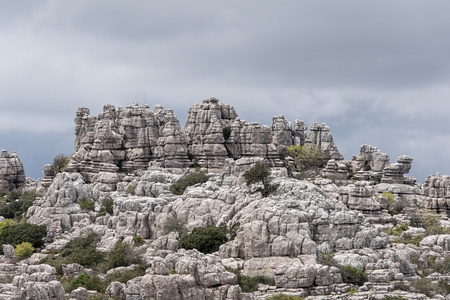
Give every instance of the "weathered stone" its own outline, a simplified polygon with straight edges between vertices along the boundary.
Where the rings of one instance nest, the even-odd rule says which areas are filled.
[[[382,182],[385,183],[404,183],[405,179],[404,180],[404,175],[408,173],[411,168],[411,166],[413,159],[412,157],[405,155],[403,155],[398,158],[397,163],[393,164],[390,165],[384,168],[383,173]]]
[[[17,263],[17,256],[16,258],[14,247],[10,245],[4,244],[3,246],[3,250],[5,257],[5,263],[9,264],[13,264]]]
[[[0,156],[0,192],[4,193],[8,193],[12,191],[22,191],[26,181],[24,169],[22,164],[18,156],[15,152],[8,153],[6,150],[2,150]]]
[[[315,122],[310,125],[310,128],[305,141],[305,144],[314,144],[318,148],[322,150],[325,155],[328,159],[343,160],[343,156],[339,152],[335,144],[334,143],[333,138],[328,125],[323,122],[320,126]]]

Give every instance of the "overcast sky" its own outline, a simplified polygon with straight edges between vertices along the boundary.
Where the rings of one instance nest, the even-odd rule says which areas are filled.
[[[402,154],[413,156],[414,160],[410,174],[422,182],[430,173],[450,174],[450,158],[447,154],[450,148],[449,116],[450,112],[450,4],[449,0],[345,1],[289,0],[205,1],[121,1],[109,0],[47,1],[0,1],[0,148],[17,152],[29,177],[42,178],[42,167],[60,153],[71,155],[74,150],[74,118],[77,107],[89,107],[92,114],[98,114],[106,103],[124,107],[135,102],[152,106],[158,104],[173,109],[184,126],[189,106],[212,96],[225,103],[232,104],[242,119],[270,125],[272,115],[283,114],[293,123],[295,119],[303,119],[308,125],[315,121],[329,124],[339,150],[347,160],[358,153],[362,144],[370,144],[389,154],[392,163]]]

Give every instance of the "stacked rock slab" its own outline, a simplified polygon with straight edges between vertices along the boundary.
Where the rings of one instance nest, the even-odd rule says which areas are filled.
[[[374,172],[381,172],[390,165],[389,157],[386,153],[382,153],[378,148],[368,145],[362,145],[360,149],[359,155],[354,155],[352,159],[352,163],[354,171],[356,172],[365,170],[367,168]]]
[[[431,209],[443,214],[450,215],[450,176],[437,174],[428,176],[423,184],[422,193],[424,197],[421,202],[421,206],[428,209]]]
[[[161,106],[157,105],[154,112],[147,105],[141,106],[136,104],[124,108],[120,106],[117,110],[113,105],[105,105],[103,111],[97,117],[89,115],[89,109],[85,108],[78,109],[75,121],[76,125],[75,152],[67,168],[67,172],[82,172],[90,180],[94,180],[95,174],[107,173],[114,174],[118,171],[131,172],[147,168],[149,161],[154,159],[169,167],[185,167],[191,164],[187,157],[187,147],[186,138],[172,110],[163,111]],[[114,185],[120,179],[115,176],[107,176],[103,174],[102,178],[109,178],[106,183]]]
[[[235,135],[227,148],[225,142],[231,137],[224,134],[224,128],[228,128],[227,129],[231,135],[231,123],[237,118],[237,114],[232,106],[224,103],[218,104],[219,100],[215,98],[211,98],[203,100],[202,104],[194,104],[189,110],[186,124],[184,128],[188,138],[189,148],[189,152],[196,158],[196,162],[200,165],[207,168],[223,168],[225,159],[234,154],[238,155],[240,152],[232,147],[237,143]]]
[[[26,179],[24,169],[22,164],[16,153],[16,152],[9,153],[5,150],[2,150],[0,157],[0,192],[7,193],[13,191],[21,191],[25,184]]]
[[[75,120],[75,152],[66,170],[70,172],[81,172],[87,181],[102,184],[98,189],[114,189],[123,174],[147,169],[150,162],[156,162],[159,166],[167,168],[183,168],[191,166],[195,163],[202,167],[210,169],[222,169],[227,158],[260,157],[265,159],[273,166],[283,166],[280,156],[288,146],[309,143],[317,145],[328,157],[337,160],[343,160],[335,145],[328,125],[313,123],[307,136],[304,121],[296,120],[294,126],[282,115],[273,116],[271,127],[254,122],[250,123],[240,119],[232,106],[224,103],[215,98],[205,99],[201,104],[195,104],[189,109],[186,125],[182,128],[172,110],[165,110],[158,104],[152,112],[148,105],[140,106],[136,104],[126,107],[115,108],[111,105],[104,105],[103,112],[96,116],[91,116],[88,108],[78,108]]]
[[[395,183],[400,184],[404,183],[405,179],[404,175],[408,173],[409,173],[413,159],[412,157],[405,155],[401,155],[403,156],[398,157],[397,162],[386,167],[383,171],[383,176],[381,181],[384,183]]]
[[[324,153],[328,159],[343,160],[343,156],[339,152],[335,144],[334,143],[333,138],[328,125],[323,122],[319,127],[319,124],[315,122],[310,125],[310,130],[307,135],[305,142],[307,144],[315,144],[317,148],[321,149]]]

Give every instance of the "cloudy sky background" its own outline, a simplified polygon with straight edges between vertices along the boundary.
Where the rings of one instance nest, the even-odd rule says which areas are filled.
[[[172,108],[184,126],[189,106],[206,98],[214,97],[233,105],[242,119],[270,125],[272,115],[283,114],[291,121],[302,118],[308,125],[315,121],[329,124],[339,150],[348,161],[357,152],[362,144],[370,144],[389,154],[392,163],[402,154],[414,156],[411,174],[423,182],[426,176],[434,173],[450,174],[450,158],[447,154],[450,147],[449,117],[450,109],[450,32],[450,1],[417,1],[413,0],[383,1],[305,1],[299,0],[267,1],[263,0],[235,1],[178,0],[170,1],[45,1],[0,1],[0,148],[17,152],[29,177],[42,177],[42,167],[60,153],[68,155],[73,153],[75,112],[78,107],[89,107],[92,114],[98,114],[106,103],[124,107],[135,102]]]

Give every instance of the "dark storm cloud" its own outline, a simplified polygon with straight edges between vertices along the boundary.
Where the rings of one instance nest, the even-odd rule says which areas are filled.
[[[307,124],[315,121],[329,123],[334,134],[336,143],[348,160],[359,151],[359,146],[364,143],[374,144],[391,155],[391,162],[402,153],[415,156],[412,172],[420,181],[444,161],[448,161],[443,150],[450,147],[447,116],[450,110],[449,63],[447,58],[450,48],[448,11],[450,3],[443,1],[231,1],[41,1],[35,0],[19,5],[17,1],[1,2],[0,7],[0,86],[1,93],[0,132],[6,144],[12,131],[23,134],[23,145],[30,133],[57,136],[68,141],[67,135],[73,135],[73,121],[75,110],[81,106],[89,107],[92,113],[98,114],[104,104],[128,105],[134,102],[163,105],[174,109],[183,124],[190,105],[212,96],[234,105],[242,119],[270,124],[272,115],[283,113],[293,122],[295,118],[304,119]],[[58,152],[71,150],[65,145]]]

